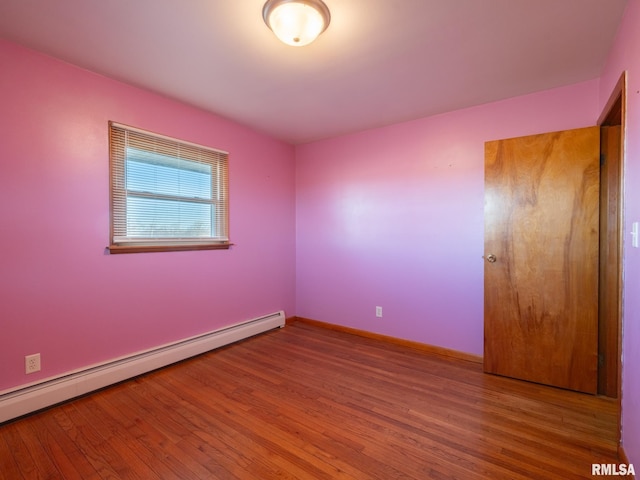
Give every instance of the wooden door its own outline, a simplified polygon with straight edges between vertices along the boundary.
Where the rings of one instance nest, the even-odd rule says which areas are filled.
[[[484,368],[487,372],[590,393],[597,393],[599,192],[599,127],[581,129],[487,142],[485,148],[485,325]]]

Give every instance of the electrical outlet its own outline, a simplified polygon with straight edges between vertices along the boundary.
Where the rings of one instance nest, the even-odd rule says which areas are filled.
[[[376,306],[375,309],[376,317],[381,318],[382,318],[383,314],[382,311],[382,307],[380,306]]]
[[[25,356],[25,373],[28,374],[36,372],[41,370],[41,362],[40,353]]]

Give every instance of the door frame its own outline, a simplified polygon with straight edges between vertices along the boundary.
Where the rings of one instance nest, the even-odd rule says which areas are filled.
[[[617,314],[615,319],[616,325],[599,325],[599,328],[615,328],[617,337],[617,351],[599,351],[604,357],[606,362],[614,362],[617,366],[613,370],[617,376],[617,391],[615,396],[617,400],[617,437],[618,445],[620,444],[621,426],[622,369],[621,355],[622,349],[623,303],[623,287],[624,229],[624,167],[626,154],[625,150],[626,126],[627,82],[627,73],[625,70],[621,75],[610,96],[596,124],[601,127],[609,125],[621,125],[619,150],[620,154],[618,186],[619,191],[618,206],[618,231],[610,236],[609,241],[618,245],[619,250],[617,299],[618,303]],[[607,376],[611,373],[602,372]],[[599,380],[599,394],[601,386]]]

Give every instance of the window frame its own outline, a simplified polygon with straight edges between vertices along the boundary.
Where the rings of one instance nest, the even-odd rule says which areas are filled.
[[[181,140],[152,132],[110,121],[109,126],[109,170],[110,212],[110,234],[108,250],[111,254],[224,249],[228,249],[233,245],[229,240],[229,223],[228,152]],[[175,148],[179,155],[165,154],[170,157],[182,160],[196,161],[211,167],[211,200],[203,203],[209,204],[215,213],[217,237],[127,237],[127,198],[126,177],[127,147],[133,146],[139,150],[157,153],[164,148]],[[189,200],[187,196],[182,198],[178,195],[173,195],[178,201],[195,204],[204,202],[200,199]],[[151,195],[156,198],[163,197],[164,193]],[[197,160],[194,160],[193,154],[197,154]]]

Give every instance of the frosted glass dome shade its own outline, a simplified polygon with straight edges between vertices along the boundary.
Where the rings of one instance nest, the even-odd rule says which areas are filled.
[[[265,22],[274,33],[283,43],[293,46],[304,46],[314,41],[328,26],[330,19],[330,14],[325,4],[319,0],[268,0],[263,9],[263,17]]]

